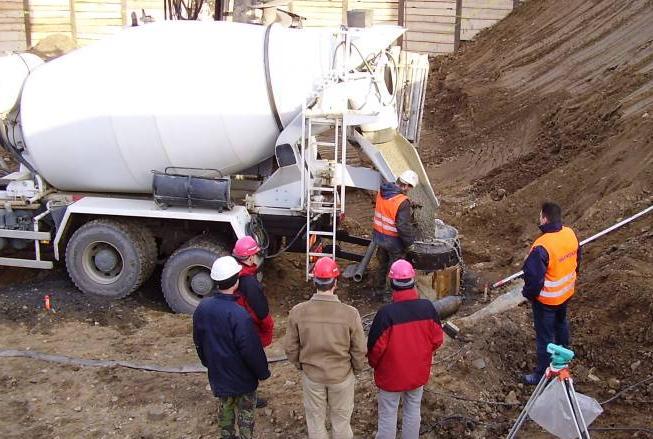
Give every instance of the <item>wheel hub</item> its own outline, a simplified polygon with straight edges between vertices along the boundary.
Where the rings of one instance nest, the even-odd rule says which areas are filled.
[[[104,273],[110,273],[115,269],[119,262],[119,257],[116,252],[111,249],[107,248],[103,248],[98,251],[94,256],[93,260],[95,265],[97,269]]]
[[[213,287],[213,281],[207,271],[201,270],[203,271],[198,271],[193,274],[190,280],[191,291],[196,294],[201,296],[205,296],[209,294]]]

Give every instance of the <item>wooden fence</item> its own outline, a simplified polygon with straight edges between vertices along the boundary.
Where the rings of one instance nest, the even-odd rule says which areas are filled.
[[[372,9],[374,24],[398,24],[406,27],[407,31],[402,40],[402,45],[405,50],[428,54],[439,54],[453,52],[461,41],[472,39],[482,29],[492,25],[510,13],[518,1],[514,0],[293,0],[288,7],[289,11],[305,17],[304,27],[337,26],[346,23],[347,11],[357,9]],[[143,10],[157,21],[163,20],[163,0],[0,0],[0,51],[21,51],[33,46],[46,36],[55,33],[69,36],[81,46],[116,32],[131,22],[130,16],[133,11],[140,17]]]

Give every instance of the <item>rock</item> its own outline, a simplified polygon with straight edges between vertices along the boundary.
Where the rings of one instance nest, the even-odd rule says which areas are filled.
[[[211,391],[211,389],[210,384],[207,384],[205,388],[205,390],[210,391]]]
[[[587,377],[588,379],[589,380],[593,382],[600,382],[601,380],[601,379],[592,373],[589,373]]]
[[[493,201],[499,201],[505,197],[507,193],[507,192],[504,188],[499,188],[494,190],[490,193],[490,196]]]
[[[79,406],[78,406],[74,408],[74,411],[79,412],[81,412],[82,408]]]
[[[272,409],[268,408],[265,408],[264,411],[265,415],[269,417],[270,416],[272,415]]]
[[[113,396],[112,398],[111,396],[111,402],[114,403],[118,401],[118,397],[117,396]]]
[[[519,400],[518,399],[515,391],[513,390],[506,395],[506,396],[504,400],[507,404],[519,404]]]
[[[290,386],[294,386],[296,383],[295,382],[290,380],[286,380],[284,384],[284,386],[288,387]]]
[[[609,387],[612,389],[618,389],[620,386],[620,382],[618,379],[614,378],[610,378],[607,382]]]
[[[480,370],[485,368],[486,367],[486,363],[484,359],[479,357],[479,358],[476,359],[472,361],[472,365],[476,368]]]
[[[151,421],[160,421],[164,419],[166,415],[164,409],[159,407],[155,407],[148,410],[147,415],[147,419]]]
[[[634,372],[641,364],[641,360],[638,360],[630,365],[631,370]]]

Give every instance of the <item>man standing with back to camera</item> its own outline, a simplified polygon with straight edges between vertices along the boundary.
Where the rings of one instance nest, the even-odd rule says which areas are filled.
[[[539,225],[542,235],[535,240],[523,266],[525,284],[522,291],[523,296],[531,302],[536,339],[537,364],[534,372],[523,376],[522,381],[529,386],[538,384],[550,363],[550,356],[546,351],[548,343],[554,343],[568,348],[570,341],[567,313],[568,302],[574,294],[581,252],[578,240],[572,229],[562,225],[562,213],[559,204],[545,201],[540,208]]]

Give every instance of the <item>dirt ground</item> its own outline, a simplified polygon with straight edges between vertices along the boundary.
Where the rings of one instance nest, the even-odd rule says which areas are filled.
[[[653,25],[653,5],[647,0],[530,0],[457,54],[432,60],[422,143],[419,148],[436,192],[442,201],[441,218],[460,229],[465,265],[483,279],[494,280],[518,270],[536,233],[538,205],[547,198],[562,204],[566,221],[582,239],[653,204]],[[217,408],[203,374],[167,374],[116,368],[81,368],[25,359],[0,359],[0,436],[8,438],[215,437]],[[88,358],[129,360],[172,366],[196,363],[189,317],[171,314],[163,300],[155,277],[127,300],[107,302],[80,294],[61,268],[50,273],[8,269],[0,271],[0,347],[32,350]],[[570,309],[573,348],[578,355],[573,365],[577,390],[603,402],[630,385],[653,375],[653,214],[585,247],[577,292]],[[463,341],[450,341],[439,351],[423,405],[423,438],[504,437],[519,409],[510,403],[524,403],[532,390],[519,384],[518,376],[533,367],[534,339],[528,305],[490,319],[466,332]],[[257,412],[256,438],[305,438],[299,374],[286,362],[271,364],[272,376],[259,390],[271,402],[268,408]],[[653,437],[653,380],[606,404],[593,437],[612,438]],[[283,335],[287,313],[294,304],[309,297],[310,287],[303,280],[303,259],[289,254],[266,265],[264,282],[276,323],[275,341]],[[376,425],[375,389],[369,371],[360,375],[352,424],[357,438],[372,438]],[[349,195],[348,221],[354,232],[366,232],[373,197],[361,192]],[[379,304],[369,300],[366,287],[344,282],[339,291],[342,300],[358,307],[362,316],[373,312]],[[479,295],[469,293],[461,316],[483,305]],[[521,437],[551,437],[530,422]],[[50,294],[57,313],[43,312],[43,295]],[[269,354],[280,353],[276,341]]]

